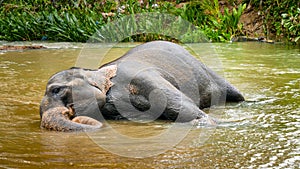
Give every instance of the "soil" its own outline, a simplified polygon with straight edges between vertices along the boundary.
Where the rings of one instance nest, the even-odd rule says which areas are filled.
[[[263,23],[263,19],[259,12],[260,11],[258,11],[251,7],[251,5],[248,5],[245,10],[240,19],[240,23],[244,24],[243,25],[243,32],[245,36],[250,37],[264,37]]]

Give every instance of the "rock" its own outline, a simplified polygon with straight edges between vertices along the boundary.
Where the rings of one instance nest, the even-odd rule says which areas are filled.
[[[266,39],[265,37],[259,37],[257,38],[253,37],[239,36],[237,37],[233,37],[231,40],[231,42],[249,42],[254,41],[268,43],[273,43],[271,44],[275,43],[275,41]]]
[[[237,37],[233,37],[231,40],[231,42],[242,42],[255,41],[259,41],[259,39],[257,38],[243,36],[239,36]]]
[[[0,50],[19,50],[34,49],[44,49],[47,48],[41,45],[22,45],[24,46],[15,45],[17,46],[13,45],[3,45],[5,46],[0,46]]]

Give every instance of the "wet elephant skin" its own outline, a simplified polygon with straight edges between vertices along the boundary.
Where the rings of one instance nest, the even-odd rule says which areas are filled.
[[[211,124],[211,119],[201,109],[227,102],[239,102],[244,100],[243,96],[236,88],[192,56],[189,52],[179,45],[170,42],[158,41],[153,41],[137,46],[118,59],[100,67],[99,69],[94,70],[79,68],[73,68],[59,72],[52,76],[49,80],[46,89],[45,95],[40,105],[41,127],[52,130],[63,131],[80,131],[101,128],[103,119],[128,119],[134,121],[150,121],[158,119],[169,120],[179,122],[187,122],[197,119],[205,119]]]

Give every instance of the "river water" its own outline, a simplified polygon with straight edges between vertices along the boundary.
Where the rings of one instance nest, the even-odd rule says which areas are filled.
[[[239,104],[228,104],[224,107],[216,107],[219,116],[226,122],[214,127],[193,127],[180,143],[151,155],[151,151],[164,144],[159,140],[149,143],[139,143],[145,150],[140,152],[135,149],[136,145],[124,142],[116,142],[106,137],[107,130],[99,131],[102,139],[102,144],[109,145],[119,150],[125,149],[127,153],[115,153],[100,145],[93,138],[91,133],[66,133],[47,131],[40,128],[39,103],[43,96],[48,78],[54,73],[77,65],[78,57],[82,52],[83,44],[66,44],[44,44],[51,49],[16,51],[8,51],[0,53],[0,168],[139,168],[300,168],[300,52],[299,48],[260,43],[205,44],[189,44],[191,52],[200,56],[198,58],[223,76],[243,93],[247,101]],[[148,123],[140,123],[124,121],[109,121],[108,123],[118,132],[130,138],[144,138],[156,136],[167,130],[172,123],[160,121]],[[119,44],[110,50],[107,55],[108,59],[120,56],[137,44],[131,43]],[[204,110],[213,115],[214,111]],[[143,157],[148,153],[150,157]]]

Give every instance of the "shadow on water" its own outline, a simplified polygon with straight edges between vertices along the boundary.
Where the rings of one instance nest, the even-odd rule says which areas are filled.
[[[300,49],[288,49],[283,46],[255,43],[234,43],[232,44],[213,44],[208,46],[213,48],[218,56],[217,60],[221,63],[222,69],[213,68],[217,71],[222,71],[224,77],[238,88],[245,96],[248,101],[238,104],[228,104],[222,108],[216,108],[219,116],[226,122],[213,129],[210,135],[204,135],[209,128],[193,128],[183,141],[175,147],[159,155],[141,159],[121,157],[105,150],[94,143],[86,133],[65,133],[53,132],[40,129],[39,103],[43,95],[48,78],[56,72],[74,66],[80,51],[81,46],[71,45],[66,49],[51,49],[4,52],[0,54],[0,138],[0,168],[40,168],[44,167],[59,168],[72,168],[76,167],[95,168],[240,168],[299,168],[300,164],[300,97],[299,91],[300,83]],[[166,130],[170,123],[159,121],[141,125],[137,123],[120,121],[109,121],[110,125],[122,134],[134,137],[144,137],[156,135]],[[128,44],[119,44],[118,48],[113,48],[108,55],[115,56],[128,50]],[[196,54],[206,51],[207,47],[199,44],[190,44]],[[214,68],[214,62],[208,60],[207,65]],[[210,55],[208,54],[203,57],[205,63]],[[127,145],[128,150],[135,145]],[[208,114],[213,110],[207,110]],[[125,145],[114,145],[122,147]]]

